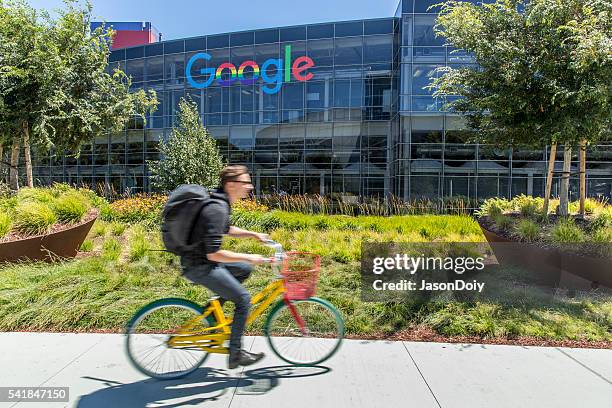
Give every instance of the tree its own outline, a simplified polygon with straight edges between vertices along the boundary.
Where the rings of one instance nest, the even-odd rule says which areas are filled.
[[[208,188],[218,187],[220,173],[224,164],[215,140],[203,125],[199,116],[197,104],[191,100],[186,100],[182,98],[179,103],[177,123],[167,141],[160,140],[159,147],[161,159],[157,161],[149,161],[148,165],[152,176],[151,180],[154,187],[166,191],[172,190],[181,184],[199,184]]]
[[[546,191],[549,192],[557,144],[564,144],[564,167],[560,211],[567,215],[569,172],[572,145],[582,145],[610,138],[612,38],[611,40],[612,3],[604,0],[498,0],[494,3],[477,5],[465,2],[451,0],[441,4],[441,11],[435,28],[437,34],[446,38],[449,45],[473,53],[478,68],[438,68],[439,77],[434,79],[431,85],[435,96],[460,95],[458,99],[448,104],[449,108],[466,114],[469,126],[475,129],[478,141],[507,147],[524,146],[542,147],[552,145]]]
[[[52,18],[46,13],[39,13],[21,0],[0,1],[0,57],[2,64],[0,71],[0,134],[12,133],[11,176],[11,188],[18,189],[17,167],[19,159],[20,144],[23,142],[27,185],[33,185],[30,151],[31,141],[47,149],[54,147],[61,151],[66,149],[77,151],[81,143],[104,133],[121,130],[132,115],[144,116],[155,108],[157,101],[154,90],[146,93],[142,90],[130,92],[131,80],[121,71],[107,72],[110,40],[113,32],[102,27],[90,32],[91,6],[88,2],[84,6],[75,0],[64,0],[65,8],[57,11],[57,18]]]

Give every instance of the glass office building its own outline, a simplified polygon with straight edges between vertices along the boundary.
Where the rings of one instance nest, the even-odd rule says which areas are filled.
[[[435,10],[427,10],[436,0],[402,0],[394,17],[264,29],[175,40],[112,51],[109,70],[117,66],[131,76],[134,88],[155,89],[160,102],[157,111],[145,121],[131,120],[124,132],[95,140],[83,147],[79,159],[59,154],[36,158],[35,174],[42,182],[55,180],[92,185],[108,183],[118,190],[151,191],[146,161],[159,159],[158,140],[168,137],[176,117],[179,100],[187,96],[197,102],[203,122],[215,138],[228,162],[246,164],[252,171],[257,194],[277,192],[355,195],[369,196],[393,194],[405,199],[463,196],[473,198],[526,194],[543,195],[547,156],[547,150],[505,150],[464,142],[468,132],[460,115],[443,111],[443,101],[434,99],[426,88],[435,68],[442,65],[475,64],[470,55],[444,45],[444,40],[434,35]],[[587,174],[589,194],[610,197],[612,188],[612,146],[601,145],[588,148]],[[577,194],[577,176],[571,180],[573,195]],[[558,189],[557,179],[553,188],[553,195]]]

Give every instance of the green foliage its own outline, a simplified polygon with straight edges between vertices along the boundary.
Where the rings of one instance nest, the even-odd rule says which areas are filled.
[[[121,253],[122,248],[121,244],[117,239],[113,238],[107,238],[104,242],[102,249],[102,256],[104,260],[111,261],[116,261],[119,257]]]
[[[558,221],[556,225],[552,228],[551,233],[551,240],[556,243],[573,243],[584,242],[586,239],[584,232],[579,228],[571,218],[565,218]]]
[[[522,241],[532,242],[537,240],[541,229],[540,226],[533,221],[528,219],[520,220],[516,226],[516,234]]]
[[[87,239],[85,240],[84,240],[80,247],[80,251],[85,252],[91,252],[93,249],[93,241],[88,239]]]
[[[523,216],[526,217],[534,217],[542,211],[544,202],[543,198],[537,197],[533,197],[522,194],[515,197],[511,200],[511,206]]]
[[[12,223],[11,218],[6,212],[2,211],[0,211],[0,238],[3,238],[10,231],[12,227]]]
[[[594,219],[590,222],[591,231],[595,231],[601,229],[612,228],[612,207],[608,206],[607,208],[603,209],[595,215]]]
[[[52,204],[54,202],[55,198],[51,191],[49,189],[41,188],[34,188],[22,187],[16,195],[16,200],[19,202],[36,202],[48,204]]]
[[[592,142],[609,136],[610,122],[610,99],[609,80],[612,75],[610,15],[612,15],[612,3],[598,0],[570,0],[558,1],[538,0],[496,1],[493,5],[451,0],[442,4],[435,29],[451,46],[473,54],[479,68],[465,67],[458,68],[444,67],[436,69],[432,86],[435,90],[434,96],[461,95],[449,108],[467,114],[469,128],[477,129],[477,138],[487,143],[506,146],[537,145],[554,142],[576,144],[583,139]]]
[[[27,201],[18,205],[15,212],[14,229],[22,234],[31,235],[38,235],[46,233],[57,220],[57,218],[53,211],[46,205],[41,203]]]
[[[88,209],[88,203],[85,201],[83,196],[76,192],[70,192],[62,195],[55,200],[52,206],[57,218],[60,223],[77,223],[82,220]]]
[[[475,211],[475,214],[479,217],[488,216],[492,217],[500,215],[504,212],[511,209],[512,205],[507,199],[494,197],[485,200],[478,210]]]
[[[108,224],[105,222],[98,219],[98,220],[95,221],[90,233],[94,238],[97,237],[101,237],[105,235],[107,231]]]
[[[149,162],[152,184],[157,188],[167,191],[172,190],[181,184],[198,184],[210,188],[218,187],[219,175],[224,165],[223,161],[215,140],[202,124],[197,104],[191,100],[180,99],[177,124],[173,129],[168,141],[160,140],[159,149],[162,160]]]
[[[135,226],[131,231],[129,242],[130,246],[129,251],[129,257],[128,257],[130,261],[137,261],[143,259],[147,253],[150,248],[149,241],[144,229],[139,226]]]
[[[513,221],[511,217],[502,214],[498,214],[498,215],[492,217],[492,219],[495,224],[499,229],[504,230],[510,230],[513,224]]]
[[[116,236],[121,236],[124,232],[127,226],[125,223],[117,222],[113,222],[110,226],[112,234]]]
[[[108,206],[108,210],[104,214],[103,219],[109,221],[117,221],[131,223],[144,223],[152,227],[158,226],[161,221],[161,213],[167,200],[166,196],[154,194],[155,195],[138,195],[128,198],[122,199],[115,201]]]

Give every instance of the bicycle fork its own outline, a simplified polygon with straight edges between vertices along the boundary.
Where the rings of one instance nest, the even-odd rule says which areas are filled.
[[[291,301],[290,301],[286,295],[284,295],[283,298],[284,303],[286,304],[297,323],[303,336],[309,336],[309,333],[304,321],[297,311],[295,307]]]

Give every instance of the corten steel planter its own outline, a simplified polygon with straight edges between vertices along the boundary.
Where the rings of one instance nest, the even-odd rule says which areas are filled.
[[[478,220],[479,225],[500,264],[513,265],[522,267],[534,273],[534,278],[537,283],[553,287],[559,286],[564,274],[569,273],[590,282],[592,289],[601,285],[612,289],[612,259],[604,257],[596,257],[578,254],[582,249],[579,244],[568,246],[568,250],[552,248],[544,248],[535,244],[525,243],[513,241],[488,229],[481,220]]]
[[[14,241],[0,243],[0,263],[24,261],[40,261],[51,262],[68,258],[74,258],[96,219],[98,215],[96,212],[90,219],[66,229],[45,235],[26,238]]]

